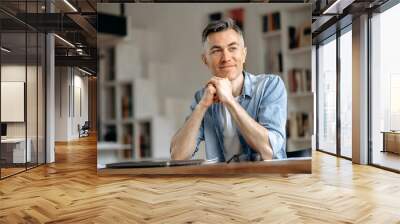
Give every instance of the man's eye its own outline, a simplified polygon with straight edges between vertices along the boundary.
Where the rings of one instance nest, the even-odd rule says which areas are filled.
[[[211,54],[213,54],[217,53],[221,51],[220,49],[215,49],[217,50],[213,50],[212,49]]]
[[[237,47],[230,47],[229,49],[230,51],[234,51],[237,50]]]

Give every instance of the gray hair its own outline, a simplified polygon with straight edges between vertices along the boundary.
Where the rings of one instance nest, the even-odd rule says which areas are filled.
[[[232,29],[237,32],[240,36],[243,41],[243,33],[239,26],[230,18],[226,18],[228,19],[217,20],[219,21],[213,21],[208,24],[205,28],[202,33],[202,40],[203,46],[206,41],[208,36],[213,33],[218,32],[226,31],[227,30]],[[243,43],[244,45],[244,40]]]

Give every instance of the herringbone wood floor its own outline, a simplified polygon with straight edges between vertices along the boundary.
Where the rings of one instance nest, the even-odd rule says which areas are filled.
[[[98,177],[96,173],[96,139],[92,137],[67,144],[56,144],[56,163],[40,167],[7,179],[0,181],[0,223],[172,223],[348,223],[400,223],[400,175],[368,166],[352,165],[350,161],[336,158],[316,151],[313,155],[313,174],[307,174],[283,176],[279,175],[242,175],[214,177]]]

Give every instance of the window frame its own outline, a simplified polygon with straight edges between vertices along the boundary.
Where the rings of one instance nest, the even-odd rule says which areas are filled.
[[[340,52],[340,37],[348,32],[352,32],[352,22],[348,23],[349,16],[342,19],[345,20],[346,25],[340,28],[340,30],[338,26],[336,32],[332,34],[326,38],[321,40],[317,42],[316,47],[316,92],[317,90],[316,99],[316,150],[320,152],[326,153],[341,158],[352,161],[352,158],[342,155],[341,150],[341,120],[340,115],[341,91],[340,87],[341,75],[340,59],[341,61]],[[332,41],[336,41],[336,58],[335,62],[336,66],[336,152],[334,153],[328,151],[320,148],[319,137],[319,120],[320,112],[319,108],[320,98],[319,94],[320,85],[319,62],[320,58],[319,53],[319,49],[321,45],[328,43]]]

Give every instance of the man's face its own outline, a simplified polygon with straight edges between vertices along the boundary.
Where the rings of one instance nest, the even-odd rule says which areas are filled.
[[[211,33],[207,38],[205,45],[205,49],[202,57],[203,61],[208,67],[211,71],[213,75],[219,77],[223,78],[227,78],[231,81],[236,79],[240,75],[242,74],[244,61],[245,62],[247,50],[244,46],[243,40],[239,34],[233,29],[231,29],[220,32]]]

